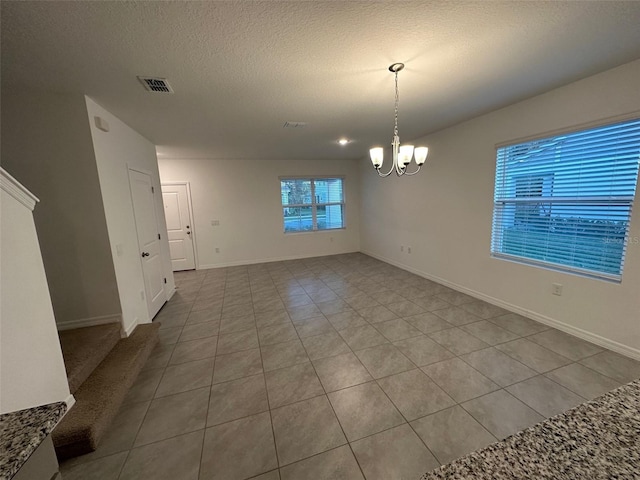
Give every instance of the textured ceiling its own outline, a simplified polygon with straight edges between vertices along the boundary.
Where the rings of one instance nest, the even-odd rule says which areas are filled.
[[[372,144],[386,145],[391,141],[393,120],[393,75],[386,69],[392,62],[405,62],[406,68],[400,74],[400,137],[405,141],[640,57],[640,2],[605,1],[557,2],[528,1],[314,2],[247,1],[225,2],[60,2],[1,1],[2,90],[5,94],[15,87],[87,94],[157,145],[160,155],[169,157],[322,159],[363,157]],[[146,93],[136,75],[167,77],[176,93],[172,95]],[[282,129],[285,121],[307,121],[305,129]],[[354,140],[343,148],[335,141],[343,135]]]

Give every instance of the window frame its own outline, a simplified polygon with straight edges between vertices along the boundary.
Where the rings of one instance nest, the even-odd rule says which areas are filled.
[[[321,176],[279,176],[280,192],[282,191],[282,181],[304,180],[310,182],[311,192],[311,203],[291,204],[282,204],[282,192],[281,194],[281,203],[280,207],[283,224],[283,233],[286,235],[305,234],[323,232],[329,232],[337,230],[346,230],[346,205],[345,182],[345,177],[341,175],[325,175]],[[309,230],[302,230],[286,231],[286,220],[284,214],[284,208],[306,208],[311,206],[312,220],[312,228]],[[341,184],[341,202],[317,202],[316,189],[316,181],[321,180],[331,180],[333,179],[340,180]],[[317,222],[317,211],[318,207],[336,206],[341,206],[342,220],[342,224],[340,227],[319,229]]]
[[[612,197],[606,200],[600,198],[584,196],[566,197],[553,195],[555,175],[559,172],[553,169],[545,172],[530,173],[539,177],[543,180],[542,191],[550,189],[551,194],[545,197],[544,193],[530,197],[521,197],[516,193],[518,177],[524,177],[513,172],[509,174],[505,166],[499,173],[500,149],[507,147],[517,147],[530,143],[535,143],[529,148],[530,152],[538,147],[537,142],[551,141],[555,138],[564,135],[578,134],[585,131],[639,121],[640,115],[635,112],[629,114],[551,131],[502,143],[496,144],[495,177],[491,232],[490,253],[491,257],[516,263],[613,282],[621,283],[622,279],[628,244],[635,240],[630,237],[634,203],[638,194],[640,172],[636,171],[636,186],[634,195]],[[536,202],[547,204],[551,207],[568,203],[595,207],[628,205],[628,214],[620,260],[619,273],[610,273],[528,257],[504,253],[504,238],[506,210],[510,204],[516,212],[519,205],[532,205]],[[505,185],[510,181],[514,183],[512,198],[504,193]],[[498,188],[499,184],[503,195],[498,197]],[[513,220],[515,224],[515,212]],[[604,244],[610,243],[604,240]]]

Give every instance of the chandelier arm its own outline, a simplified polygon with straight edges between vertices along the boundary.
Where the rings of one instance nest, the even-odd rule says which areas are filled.
[[[381,173],[379,169],[376,169],[377,172],[380,177],[386,177],[390,175],[394,170],[393,165],[392,168],[386,173],[385,174]]]
[[[406,171],[404,173],[405,175],[409,175],[409,176],[417,174],[420,171],[421,167],[422,166],[418,165],[416,170],[414,172],[410,172]]]
[[[394,133],[394,137],[391,144],[392,148],[392,164],[395,169],[398,176],[402,175],[401,171],[401,167],[399,163],[399,154],[400,140],[398,135]],[[397,102],[396,104],[396,132],[397,130]]]

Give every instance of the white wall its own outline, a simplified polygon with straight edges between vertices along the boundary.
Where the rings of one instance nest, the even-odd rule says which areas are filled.
[[[227,160],[159,159],[159,165],[162,182],[189,181],[192,197],[198,268],[206,268],[359,251],[359,195],[357,162],[351,161],[321,160],[311,161],[257,160]],[[346,202],[346,229],[333,231],[293,234],[284,235],[279,176],[315,176],[345,176],[344,186]],[[219,220],[219,226],[211,226],[211,220]]]
[[[606,282],[491,258],[490,247],[496,144],[525,137],[640,111],[640,61],[636,61],[444,130],[416,142],[430,146],[429,159],[420,174],[410,178],[378,178],[367,160],[360,161],[362,198],[361,233],[362,251],[406,267],[425,276],[438,279],[463,290],[634,357],[640,357],[640,242],[629,242],[622,283]],[[637,204],[631,222],[630,238],[640,238],[640,212]],[[563,297],[551,295],[551,283],[564,284]],[[400,245],[412,246],[412,254],[400,253]]]
[[[0,256],[2,263],[0,281],[0,414],[58,401],[72,401],[70,394],[40,249],[31,210],[36,200],[27,191],[2,172],[0,182],[2,186],[1,197]]]
[[[107,235],[107,229],[94,153],[87,118],[84,96],[25,90],[9,91],[2,88],[2,165],[42,201],[34,214],[56,319],[61,328],[89,322],[119,321],[121,310],[112,258]]]
[[[103,201],[109,240],[113,259],[122,309],[124,330],[130,333],[137,323],[147,323],[151,320],[148,315],[146,300],[142,297],[140,292],[144,292],[144,281],[129,181],[129,167],[149,174],[155,187],[156,208],[160,233],[166,232],[166,228],[155,148],[153,144],[96,103],[86,96],[86,105],[93,143]],[[175,289],[170,260],[168,241],[165,233],[161,241],[161,250],[163,258],[163,272],[167,280],[165,291],[168,299]],[[95,124],[95,116],[105,119],[110,127],[108,132],[100,131]],[[118,245],[123,253],[118,255]]]

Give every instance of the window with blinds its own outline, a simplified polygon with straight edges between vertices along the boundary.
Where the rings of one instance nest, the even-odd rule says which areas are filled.
[[[343,178],[282,178],[281,183],[281,192],[284,229],[284,233],[339,229],[344,228],[344,205]]]
[[[494,256],[620,282],[627,244],[631,211],[636,190],[640,157],[640,119],[619,123],[498,148],[497,153],[491,252]]]

